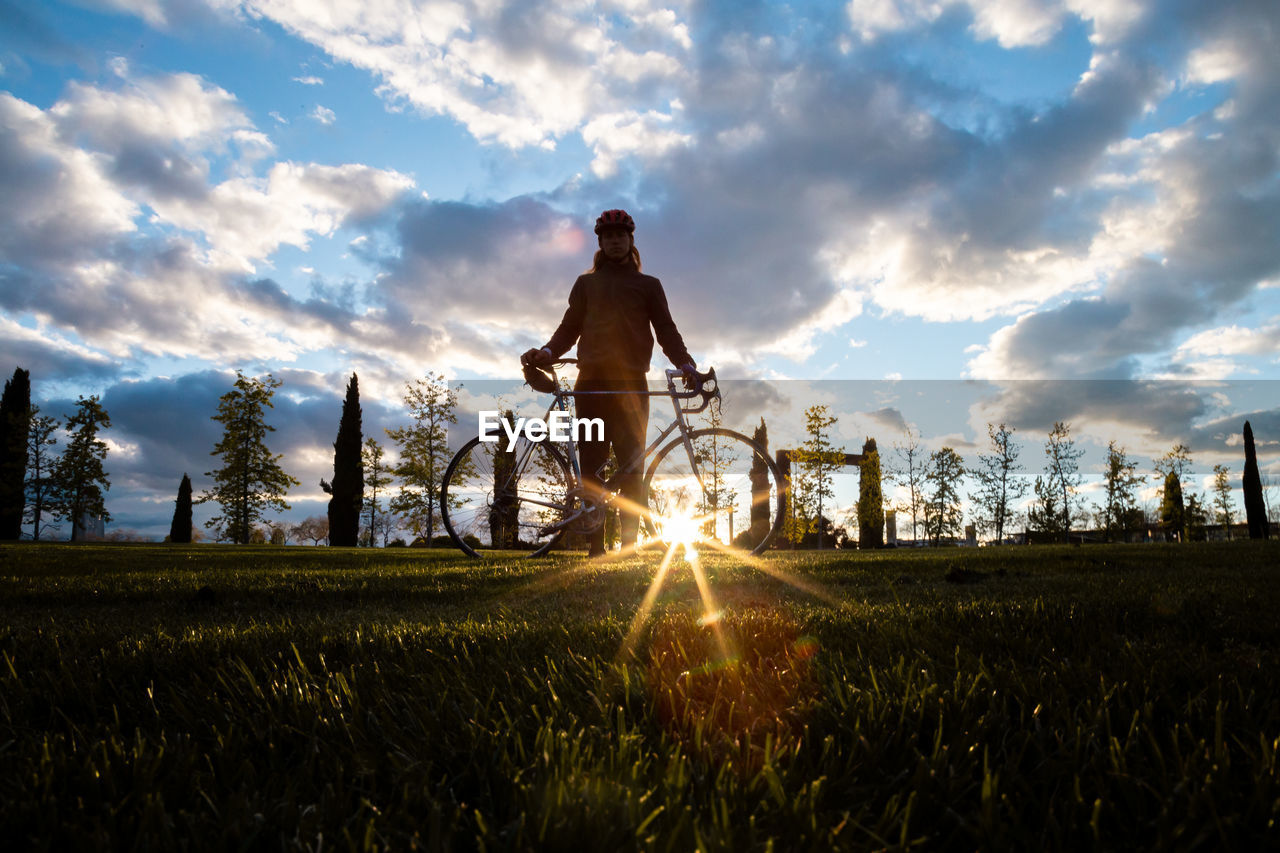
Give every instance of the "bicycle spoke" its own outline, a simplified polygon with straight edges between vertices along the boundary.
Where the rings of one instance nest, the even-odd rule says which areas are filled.
[[[767,548],[780,522],[779,480],[775,464],[760,447],[743,435],[728,430],[715,428],[692,431],[693,459],[680,438],[660,449],[646,474],[646,487],[653,526],[659,538],[665,541],[698,541],[714,547],[735,548],[757,553]]]
[[[470,554],[519,556],[543,552],[551,547],[561,535],[560,525],[572,511],[569,498],[570,474],[562,458],[550,445],[521,439],[512,451],[505,450],[505,439],[499,442],[481,442],[477,439],[469,442],[454,458],[446,475],[442,498],[446,529],[457,544]]]

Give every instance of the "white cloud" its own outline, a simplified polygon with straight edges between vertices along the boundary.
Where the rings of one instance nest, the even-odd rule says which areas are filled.
[[[589,5],[522,3],[516,15],[502,3],[479,2],[352,4],[343,0],[322,0],[309,6],[245,0],[236,7],[248,17],[269,19],[340,60],[370,71],[383,81],[379,91],[394,101],[403,101],[427,113],[448,115],[465,125],[477,139],[513,147],[553,145],[556,139],[580,128],[622,94],[649,82],[667,80],[681,74],[676,56],[691,45],[688,27],[673,9],[646,3],[626,4],[621,32],[633,27],[654,43],[642,49],[631,49],[614,33],[615,25]]]
[[[615,113],[602,116],[586,124],[582,131],[583,140],[596,152],[590,168],[598,177],[607,178],[617,173],[619,159],[629,156],[656,158],[665,155],[673,148],[690,144],[693,137],[671,130],[672,116],[651,111],[645,114],[629,113]]]
[[[323,86],[325,81],[321,77],[310,75],[308,76],[301,76],[292,78],[293,81],[305,86]]]
[[[1257,328],[1251,328],[1234,325],[1214,328],[1197,333],[1182,343],[1175,354],[1177,360],[1182,361],[1223,356],[1251,355],[1274,356],[1280,352],[1280,318],[1274,318],[1270,324]]]
[[[138,206],[118,189],[106,173],[107,162],[101,157],[65,142],[53,117],[38,108],[7,93],[0,93],[0,171],[5,189],[5,203],[0,208],[0,248],[9,263],[27,263],[41,267],[56,258],[83,258],[110,239],[136,230],[134,220],[139,212]]]
[[[1138,0],[851,0],[846,9],[852,28],[865,41],[871,41],[882,35],[934,23],[950,8],[963,7],[973,16],[972,33],[980,40],[996,40],[1004,49],[1043,45],[1059,32],[1067,15],[1073,15],[1091,23],[1093,30],[1091,38],[1095,43],[1106,44],[1122,38],[1147,8]]]
[[[312,118],[321,124],[326,126],[331,125],[336,121],[336,115],[334,111],[321,105],[317,105],[311,114]]]

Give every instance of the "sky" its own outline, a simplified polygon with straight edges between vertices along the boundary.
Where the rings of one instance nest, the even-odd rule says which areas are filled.
[[[0,0],[0,372],[28,368],[42,414],[68,415],[78,395],[98,394],[111,416],[108,506],[115,526],[163,536],[182,473],[207,488],[219,426],[209,419],[237,371],[279,378],[271,445],[301,484],[290,493],[293,519],[322,512],[343,388],[358,373],[367,436],[404,421],[403,385],[433,370],[463,384],[517,376],[518,353],[550,337],[575,277],[591,263],[594,216],[619,206],[634,214],[644,269],[662,279],[674,317],[698,363],[744,383],[737,408],[744,423],[769,410],[780,443],[799,431],[804,406],[827,402],[852,452],[871,429],[888,446],[912,423],[928,445],[980,450],[988,420],[1017,428],[1032,474],[1051,423],[1068,420],[1095,455],[1113,438],[1144,459],[1188,442],[1202,480],[1216,463],[1240,466],[1239,427],[1251,419],[1267,471],[1280,480],[1280,3],[1180,0],[854,0],[850,2],[410,2],[406,0]],[[751,408],[756,380],[794,411]]]

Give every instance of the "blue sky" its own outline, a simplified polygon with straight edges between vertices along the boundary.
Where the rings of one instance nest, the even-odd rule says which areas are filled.
[[[200,481],[212,443],[206,426],[156,435],[147,416],[163,409],[174,423],[206,420],[235,369],[284,378],[277,447],[303,484],[294,495],[297,516],[316,512],[344,376],[359,372],[369,433],[397,421],[402,384],[432,369],[463,380],[514,375],[516,354],[550,336],[574,276],[590,262],[593,216],[608,206],[632,210],[646,270],[662,278],[676,319],[699,362],[732,377],[778,380],[1087,380],[1229,381],[1252,390],[1228,413],[1276,424],[1280,300],[1280,6],[1267,0],[1214,4],[1128,0],[863,0],[845,3],[647,2],[572,3],[135,0],[0,3],[0,348],[4,363],[29,368],[40,405],[61,414],[77,394],[102,393],[114,420],[112,512],[125,527],[161,530],[183,469]],[[1205,470],[1237,453],[1192,417],[1157,425],[1141,396],[1106,413],[1058,399],[1024,420],[1030,443],[1044,417],[1098,424],[1097,443],[1116,437],[1144,455],[1193,436]],[[932,437],[975,442],[984,432],[969,412]],[[870,410],[853,400],[840,412],[850,424]]]

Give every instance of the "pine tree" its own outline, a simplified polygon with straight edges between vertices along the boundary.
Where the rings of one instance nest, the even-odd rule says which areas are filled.
[[[818,532],[818,549],[823,547],[824,532],[821,522],[825,504],[834,497],[833,473],[843,462],[843,450],[837,451],[831,443],[829,430],[839,419],[830,415],[826,405],[814,405],[805,410],[807,437],[801,448],[792,452],[791,514],[786,520],[788,537],[799,544],[809,532]]]
[[[862,448],[862,460],[860,464],[859,485],[859,497],[857,505],[857,516],[859,528],[859,549],[881,548],[884,544],[884,526],[885,522],[881,465],[875,438],[868,437]]]
[[[214,487],[202,493],[197,503],[213,501],[220,505],[223,514],[206,521],[206,526],[221,530],[222,536],[237,544],[249,544],[256,521],[261,521],[267,507],[282,511],[291,509],[284,499],[290,486],[300,484],[279,466],[280,456],[272,454],[265,444],[265,435],[275,429],[265,423],[265,408],[272,408],[271,398],[281,382],[268,374],[266,379],[247,378],[238,370],[233,389],[220,397],[218,413],[211,418],[223,424],[224,435],[210,455],[222,457],[222,467],[205,475],[214,478]]]
[[[1013,503],[1025,494],[1027,487],[1026,478],[1020,475],[1022,467],[1018,462],[1019,448],[1012,440],[1013,431],[1002,423],[997,427],[987,423],[991,454],[978,454],[978,464],[968,472],[977,480],[978,491],[969,495],[979,513],[975,521],[979,529],[994,533],[995,543],[1001,543],[1013,514]]]
[[[1137,488],[1146,478],[1136,473],[1137,465],[1129,459],[1124,448],[1112,440],[1109,444],[1104,480],[1105,486],[1105,501],[1102,520],[1109,542],[1115,530],[1128,532],[1136,515]]]
[[[328,504],[329,538],[330,545],[340,547],[355,547],[358,542],[361,505],[364,487],[364,478],[362,454],[362,428],[357,375],[353,373],[347,388],[334,449],[334,473],[332,485],[322,480],[321,485],[332,496]]]
[[[1257,459],[1253,432],[1250,423],[1246,420],[1243,430],[1245,453],[1245,464],[1242,483],[1242,488],[1247,522],[1251,539],[1268,539],[1268,521],[1261,480]]]
[[[0,399],[0,540],[17,540],[21,534],[25,502],[25,485],[28,454],[28,436],[31,413],[29,371],[16,367],[12,378],[6,381],[3,395]]]
[[[962,458],[951,447],[944,447],[930,455],[924,476],[931,489],[924,502],[926,533],[936,547],[943,538],[958,535],[961,529],[962,517],[959,488],[965,472]]]
[[[1057,534],[1063,533],[1063,515],[1058,505],[1059,491],[1051,482],[1037,475],[1033,488],[1036,499],[1028,511],[1028,526],[1038,532]]]
[[[59,427],[58,420],[51,416],[39,416],[39,408],[33,405],[30,410],[30,423],[27,447],[27,476],[25,486],[26,505],[23,522],[32,524],[32,541],[39,541],[42,532],[53,526],[45,519],[52,519],[57,495],[53,475],[57,460],[52,451],[57,441],[55,434]]]
[[[410,426],[386,430],[387,434],[400,445],[400,462],[393,471],[401,482],[401,487],[391,502],[391,510],[401,515],[415,535],[429,545],[437,525],[441,520],[439,501],[443,475],[451,457],[447,439],[447,424],[456,423],[457,392],[449,387],[443,375],[429,373],[426,378],[407,385],[404,399],[413,421]]]
[[[80,397],[77,402],[77,412],[67,419],[65,429],[71,436],[55,467],[53,476],[57,498],[55,513],[72,524],[71,540],[76,541],[82,537],[85,521],[92,519],[110,520],[103,493],[110,485],[103,466],[108,451],[107,444],[97,437],[100,431],[110,426],[109,416],[99,403],[97,395],[88,398]]]
[[[192,484],[188,475],[184,473],[180,485],[175,503],[175,508],[168,541],[175,544],[190,544],[192,540]]]

